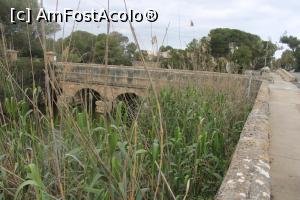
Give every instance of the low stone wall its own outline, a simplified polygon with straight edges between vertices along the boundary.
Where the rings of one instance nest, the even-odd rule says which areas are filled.
[[[271,189],[270,188],[270,179],[269,139],[269,134],[270,130],[269,123],[269,106],[268,102],[269,96],[269,89],[267,83],[262,83],[262,84],[258,93],[257,98],[252,111],[249,116],[246,122],[243,130],[241,134],[240,139],[234,154],[229,168],[217,195],[215,199],[218,200],[238,200],[249,199],[270,200]]]
[[[279,69],[276,71],[278,75],[279,74],[283,80],[290,82],[296,82],[297,80],[297,78],[293,75],[287,71],[283,69],[279,68],[281,69]]]

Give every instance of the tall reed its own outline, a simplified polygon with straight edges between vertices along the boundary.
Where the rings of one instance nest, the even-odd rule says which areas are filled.
[[[92,119],[90,114],[72,107],[59,109],[54,121],[54,138],[51,132],[48,114],[36,112],[30,107],[30,103],[26,97],[20,100],[13,97],[5,99],[2,116],[4,116],[0,130],[0,160],[1,164],[0,177],[0,184],[3,199],[61,199],[59,186],[57,180],[57,169],[52,160],[57,159],[61,173],[61,181],[66,199],[152,199],[158,186],[158,199],[212,199],[219,187],[230,161],[231,156],[237,142],[244,123],[251,107],[251,102],[239,99],[241,96],[234,96],[232,91],[228,90],[219,91],[211,87],[199,88],[195,86],[188,86],[183,88],[166,88],[159,93],[159,101],[163,117],[162,125],[165,131],[164,140],[164,154],[162,166],[158,165],[160,158],[160,127],[155,98],[148,98],[142,103],[136,118],[129,123],[123,108],[126,104],[120,102],[115,110],[115,116],[106,121],[102,115]],[[157,186],[157,176],[162,174],[162,180]],[[40,95],[36,89],[35,100]]]

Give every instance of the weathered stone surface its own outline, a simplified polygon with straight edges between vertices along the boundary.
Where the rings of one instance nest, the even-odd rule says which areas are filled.
[[[57,79],[64,95],[70,98],[74,98],[77,92],[83,89],[88,88],[93,90],[100,94],[105,99],[112,102],[119,95],[126,93],[133,93],[139,96],[145,96],[148,94],[148,90],[150,86],[150,81],[147,73],[144,68],[140,67],[110,66],[106,68],[102,65],[81,64],[71,63],[56,63],[55,66]],[[251,96],[255,96],[261,82],[253,78],[250,82],[248,76],[231,74],[224,74],[209,72],[182,70],[156,69],[153,68],[148,70],[151,76],[157,90],[158,90],[166,86],[178,86],[187,85],[191,83],[201,86],[202,85],[215,85],[216,88],[235,87],[240,90],[244,90],[245,94],[251,92]]]
[[[266,83],[263,83],[260,89],[253,109],[248,118],[241,134],[240,139],[235,152],[233,156],[231,164],[216,197],[217,200],[236,200],[249,199],[270,200],[270,179],[269,138],[270,129],[269,124],[269,106],[268,102],[269,94],[269,89]]]
[[[97,101],[96,104],[96,111],[99,113],[103,113],[101,114],[106,113],[112,112],[111,111],[113,106],[111,102],[101,101]]]

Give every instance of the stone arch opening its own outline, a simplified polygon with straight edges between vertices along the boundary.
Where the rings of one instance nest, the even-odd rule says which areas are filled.
[[[89,113],[95,113],[97,105],[96,104],[97,101],[102,101],[104,100],[103,96],[100,95],[100,93],[93,89],[89,88],[84,88],[76,92],[76,93],[74,97],[74,103],[80,110],[81,111],[86,111]]]
[[[116,99],[115,100],[116,105],[117,105],[121,102],[123,103],[122,110],[122,116],[123,120],[125,117],[127,120],[127,122],[131,122],[136,117],[139,107],[141,103],[141,99],[137,94],[133,93],[124,93],[119,95],[118,95]]]

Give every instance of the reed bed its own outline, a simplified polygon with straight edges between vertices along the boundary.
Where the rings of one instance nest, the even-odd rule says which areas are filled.
[[[68,106],[58,107],[54,119],[54,130],[51,124],[49,112],[47,108],[42,113],[37,106],[43,95],[40,89],[25,90],[22,99],[7,96],[1,105],[0,150],[0,199],[130,199],[213,199],[222,181],[239,138],[240,133],[251,109],[253,99],[245,98],[242,89],[240,92],[230,87],[219,89],[213,85],[209,84],[201,87],[193,85],[186,86],[179,88],[165,88],[159,92],[158,99],[161,110],[164,134],[162,139],[160,133],[160,120],[157,105],[157,99],[150,94],[148,98],[140,100],[135,117],[130,117],[126,112],[126,103],[120,102],[115,108],[113,115],[107,116],[100,115],[96,116],[75,107]],[[164,154],[160,154],[162,146]]]

